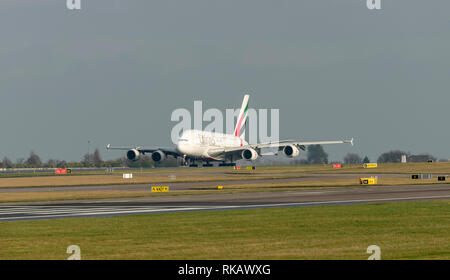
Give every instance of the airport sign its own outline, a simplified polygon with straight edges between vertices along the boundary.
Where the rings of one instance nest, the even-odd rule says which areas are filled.
[[[169,191],[169,187],[167,186],[152,186],[152,192],[167,192]]]

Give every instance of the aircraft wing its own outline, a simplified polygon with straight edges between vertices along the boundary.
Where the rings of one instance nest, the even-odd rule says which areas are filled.
[[[305,151],[305,147],[311,145],[320,145],[335,144],[339,144],[350,143],[353,147],[353,138],[349,140],[324,141],[311,141],[307,142],[295,141],[289,141],[291,140],[271,143],[258,144],[252,145],[247,145],[255,149],[270,148],[278,147],[280,149],[284,148],[286,146],[291,145],[296,146],[301,149]]]
[[[105,148],[112,150],[130,150],[134,149],[138,151],[143,154],[148,153],[152,153],[159,150],[160,151],[164,152],[166,154],[171,155],[176,157],[178,156],[182,156],[176,149],[175,147],[167,147],[147,146],[118,146],[114,147],[109,144]]]
[[[313,145],[341,144],[348,143],[353,146],[353,138],[350,140],[322,141],[310,141],[306,142],[289,140],[270,143],[254,144],[247,145],[236,147],[224,148],[220,148],[207,151],[212,155],[224,154],[227,155],[234,154],[238,154],[243,151],[250,148],[256,150],[260,155],[261,149],[270,148],[278,148],[278,150],[282,150],[285,146],[292,145],[302,150],[306,150],[306,146]]]

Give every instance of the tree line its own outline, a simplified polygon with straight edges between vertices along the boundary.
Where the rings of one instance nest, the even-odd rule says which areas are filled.
[[[6,155],[0,163],[0,168],[92,168],[115,167],[147,168],[160,167],[174,167],[182,164],[181,160],[170,157],[161,162],[154,162],[150,156],[143,155],[136,161],[130,161],[125,157],[121,157],[114,160],[103,160],[98,148],[92,153],[87,153],[82,157],[80,161],[72,161],[68,162],[63,160],[50,159],[45,162],[32,150],[27,158],[19,158],[16,162],[12,162]],[[400,162],[405,154],[407,162],[418,162],[437,161],[434,156],[427,154],[421,154],[415,155],[408,152],[397,150],[394,150],[380,154],[376,162],[381,163]],[[307,147],[306,159],[294,159],[293,164],[329,164],[328,155],[321,145],[311,145]],[[360,155],[355,153],[349,153],[343,158],[343,163],[348,164],[359,164],[372,162],[366,155],[363,159]],[[438,161],[446,161],[448,160],[442,159]]]
[[[169,157],[165,161],[156,163],[152,160],[150,156],[145,155],[139,157],[138,161],[130,161],[125,157],[121,157],[114,160],[103,160],[98,148],[92,153],[87,153],[82,157],[80,161],[69,161],[54,159],[50,159],[45,162],[42,161],[40,157],[36,152],[32,150],[27,158],[19,158],[15,163],[6,156],[5,156],[0,163],[0,168],[92,168],[115,167],[147,168],[160,167],[164,167],[179,166],[179,160]]]
[[[391,150],[383,153],[377,158],[376,163],[394,163],[402,161],[402,155],[406,156],[406,162],[423,162],[436,161],[437,158],[429,154],[412,154],[409,152],[398,150]],[[299,159],[294,161],[294,163],[299,164],[325,164],[329,163],[328,156],[321,145],[309,145],[307,151],[306,159]],[[355,153],[349,153],[343,158],[343,163],[348,164],[360,164],[373,162],[366,156],[362,157]],[[438,161],[445,162],[449,160],[443,159]]]
[[[436,157],[426,153],[422,154],[412,154],[409,152],[398,150],[392,150],[387,152],[382,153],[378,158],[376,162],[379,163],[395,163],[402,162],[402,157],[405,156],[406,158],[406,162],[430,162],[430,161],[434,162],[437,160]],[[358,154],[352,153],[348,153],[344,158],[344,163],[351,164],[368,163],[372,161],[366,156],[363,160]],[[449,160],[443,159],[438,161],[445,162]]]

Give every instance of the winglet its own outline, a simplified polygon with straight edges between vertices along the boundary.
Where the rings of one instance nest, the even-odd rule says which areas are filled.
[[[110,149],[111,145],[112,144],[107,144],[106,147],[106,149]]]
[[[353,136],[351,140],[344,140],[343,143],[350,143],[353,147],[354,145],[354,139]]]

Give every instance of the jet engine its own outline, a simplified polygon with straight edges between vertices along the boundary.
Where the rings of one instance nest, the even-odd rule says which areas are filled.
[[[154,152],[153,152],[151,156],[152,160],[155,162],[159,162],[164,160],[166,156],[165,157],[165,153],[159,150],[158,150]]]
[[[242,159],[247,160],[252,160],[252,161],[257,159],[258,155],[258,153],[253,149],[246,149],[242,151],[241,155]]]
[[[295,157],[299,155],[299,150],[296,146],[292,145],[288,145],[283,148],[283,152],[286,156],[291,158]]]
[[[140,158],[140,153],[139,151],[135,149],[132,149],[128,151],[126,155],[129,160],[134,161],[138,160],[139,156]]]

